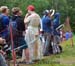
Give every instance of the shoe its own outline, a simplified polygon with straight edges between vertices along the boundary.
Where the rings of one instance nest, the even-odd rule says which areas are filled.
[[[34,64],[34,62],[26,62],[26,64]]]
[[[19,64],[15,64],[15,66],[19,66]]]

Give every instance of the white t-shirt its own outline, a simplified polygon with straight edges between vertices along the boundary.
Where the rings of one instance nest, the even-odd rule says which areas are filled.
[[[41,22],[40,16],[36,13],[34,11],[31,15],[26,18],[24,22],[27,23],[29,23],[29,26],[38,27]]]

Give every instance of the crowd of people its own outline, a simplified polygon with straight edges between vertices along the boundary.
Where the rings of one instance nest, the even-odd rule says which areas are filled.
[[[9,16],[9,12],[10,12],[9,8],[6,6],[1,6],[0,9],[1,12],[0,17],[0,65],[3,66],[7,66],[5,59],[4,54],[8,54],[7,55],[14,49],[17,49],[18,51],[22,51],[21,53],[22,57],[22,61],[25,61],[26,64],[35,63],[32,61],[36,60],[40,60],[43,59],[44,56],[48,56],[52,54],[57,54],[62,52],[62,47],[59,45],[60,41],[60,28],[58,28],[60,24],[60,13],[56,12],[55,11],[54,9],[46,10],[43,12],[43,17],[41,18],[35,11],[35,7],[33,5],[29,5],[27,8],[27,12],[28,11],[24,18],[23,18],[22,14],[22,10],[18,7],[16,7],[12,8],[12,12],[11,10],[12,16]],[[16,62],[18,61],[16,60],[15,60]]]

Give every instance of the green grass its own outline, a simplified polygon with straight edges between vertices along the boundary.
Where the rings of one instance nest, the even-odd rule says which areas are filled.
[[[33,65],[27,65],[23,64],[19,66],[75,66],[75,37],[73,37],[74,45],[72,48],[71,41],[72,40],[65,41],[61,43],[61,45],[63,48],[63,52],[60,54],[56,55],[52,55],[44,58],[44,59]]]
[[[72,40],[65,41],[62,43],[63,51],[61,54],[56,55],[52,55],[47,57],[43,60],[38,62],[37,64],[33,65],[34,66],[75,66],[75,37],[73,38],[74,44],[74,46],[72,48],[71,41]]]

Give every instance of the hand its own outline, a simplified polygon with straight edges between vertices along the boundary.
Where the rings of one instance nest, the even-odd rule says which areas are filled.
[[[0,44],[5,44],[6,42],[6,40],[2,38],[0,38]]]
[[[27,13],[25,17],[26,18],[31,14]]]
[[[45,34],[44,33],[43,29],[40,29],[39,33],[41,34]]]
[[[7,54],[2,50],[0,50],[0,53],[3,55]]]
[[[27,19],[30,14],[28,13],[27,13],[24,19],[24,23],[27,24],[29,23],[29,20]]]

